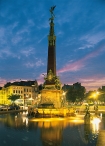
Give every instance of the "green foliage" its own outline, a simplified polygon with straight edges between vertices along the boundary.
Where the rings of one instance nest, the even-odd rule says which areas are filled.
[[[89,91],[85,94],[85,98],[89,100],[90,100],[95,97],[92,96],[97,92],[95,91]]]
[[[103,101],[101,102],[105,102],[105,93],[104,89],[98,88],[97,92],[98,91],[99,92],[98,96],[98,100]]]
[[[78,101],[82,101],[84,98],[85,88],[81,86],[78,88],[74,88],[74,86],[72,86],[68,91],[66,95],[67,100],[73,102]]]
[[[13,95],[9,95],[8,100],[10,100],[14,102],[16,100],[20,98],[20,95],[12,94]]]
[[[103,89],[99,88],[97,89],[99,90],[89,91],[87,92],[85,96],[86,100],[90,102],[90,101],[94,102],[96,100],[100,101],[105,102],[105,91]],[[98,91],[98,95],[97,93]]]
[[[39,89],[39,94],[40,92],[43,88],[43,85],[41,83],[38,87]]]
[[[73,86],[67,91],[66,95],[66,99],[69,101],[70,101],[74,102],[76,99],[74,96]]]

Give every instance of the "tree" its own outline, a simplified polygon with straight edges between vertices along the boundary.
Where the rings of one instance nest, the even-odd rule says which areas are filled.
[[[15,102],[15,100],[19,99],[20,97],[20,95],[12,94],[10,96],[9,94],[8,100],[12,100],[10,101]]]
[[[41,83],[38,87],[39,89],[39,94],[43,88],[43,85]]]
[[[102,87],[102,89],[100,88],[99,87],[97,91],[99,92],[98,99],[99,100],[103,102],[105,102],[105,91]]]
[[[76,99],[74,95],[74,91],[73,86],[67,91],[66,98],[69,102],[70,101],[74,102]]]
[[[68,101],[69,101],[73,102],[78,101],[76,102],[81,101],[84,99],[84,95],[86,91],[85,87],[81,86],[82,85],[78,83],[74,83],[76,84],[73,84],[73,86],[71,86],[67,92],[66,96]]]

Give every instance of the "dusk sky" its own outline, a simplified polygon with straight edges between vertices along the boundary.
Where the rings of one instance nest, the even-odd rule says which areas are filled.
[[[50,13],[49,11],[50,7],[56,5],[54,12],[56,17],[54,21],[55,25],[56,45],[56,60],[57,74],[60,78],[62,84],[69,84],[71,85],[77,82],[80,82],[82,86],[85,86],[87,91],[90,90],[96,90],[100,87],[105,86],[105,0],[0,0],[0,86],[3,86],[5,83],[10,82],[24,80],[37,80],[39,84],[44,82],[42,74],[46,74],[47,68],[48,37],[49,33],[49,23]]]

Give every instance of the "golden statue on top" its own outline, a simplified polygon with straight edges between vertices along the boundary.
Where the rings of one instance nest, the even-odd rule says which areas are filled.
[[[53,12],[56,6],[52,6],[49,11],[50,11],[51,15],[51,19],[50,17],[49,20],[54,20],[55,16]]]

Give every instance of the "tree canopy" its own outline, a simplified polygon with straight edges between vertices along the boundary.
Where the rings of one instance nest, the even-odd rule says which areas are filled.
[[[78,101],[82,101],[84,98],[85,88],[81,86],[82,87],[76,88],[75,89],[73,85],[68,91],[66,95],[66,99],[69,101],[73,102]]]
[[[20,98],[20,95],[12,94],[10,96],[9,94],[8,100],[10,100],[14,102],[16,100]]]

